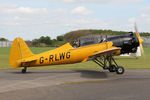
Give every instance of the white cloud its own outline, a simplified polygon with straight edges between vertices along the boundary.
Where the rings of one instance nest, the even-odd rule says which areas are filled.
[[[113,2],[120,3],[136,3],[144,1],[145,0],[112,0]]]
[[[150,23],[150,5],[149,7],[145,7],[141,8],[141,9],[143,13],[143,14],[140,15],[139,18],[141,21],[141,22],[145,22],[146,24]]]
[[[56,7],[56,9],[52,10],[47,10],[52,8],[50,6],[48,9],[39,7],[40,8],[33,8],[32,6],[28,7],[29,6],[26,7],[14,4],[6,4],[2,7],[0,3],[0,15],[2,16],[0,19],[0,30],[1,30],[0,34],[4,34],[5,37],[11,40],[16,37],[18,36],[23,37],[26,41],[26,39],[30,40],[34,38],[37,38],[43,35],[45,36],[48,35],[53,38],[54,38],[58,35],[63,34],[67,32],[72,30],[85,29],[103,29],[124,30],[129,30],[134,24],[135,20],[137,20],[140,24],[141,25],[146,23],[146,27],[148,27],[147,30],[149,29],[150,17],[147,13],[143,12],[143,14],[142,14],[137,17],[133,17],[128,19],[124,18],[119,18],[115,17],[114,19],[109,19],[108,17],[104,18],[100,16],[100,17],[95,15],[95,17],[94,18],[90,16],[83,16],[85,15],[89,15],[94,13],[82,5],[71,10],[69,8],[63,7],[65,8]],[[76,3],[86,2],[89,3],[110,3],[115,2],[113,3],[120,2],[118,3],[127,2],[139,2],[142,0],[130,0],[132,1],[126,0],[79,0],[65,0],[65,2]],[[75,16],[77,15],[82,15],[80,16]],[[146,30],[145,26],[142,28],[145,28]]]
[[[10,14],[34,14],[47,13],[48,12],[46,8],[36,8],[22,7],[18,7],[20,8],[16,8],[8,9],[4,10],[5,13]]]
[[[128,21],[128,22],[133,24],[133,23],[137,22],[142,24],[146,23],[150,23],[150,19],[149,21],[150,17],[150,15],[146,14],[141,14],[141,15],[134,17],[129,18]]]
[[[11,3],[0,3],[0,14],[1,14],[5,13],[5,10],[12,9],[17,7],[17,4]]]
[[[139,20],[140,20],[146,23],[150,23],[150,14],[141,14],[141,16],[139,16]]]
[[[72,14],[85,15],[89,15],[93,13],[94,12],[90,11],[84,7],[82,6],[81,6],[74,8],[71,12]]]
[[[138,31],[143,32],[149,32],[150,30],[149,31],[150,23],[149,25],[150,21],[150,15],[148,14],[144,14],[146,13],[139,15],[135,17],[132,17],[128,19],[128,24],[129,26],[133,26],[135,22],[136,22],[139,27],[140,30]]]
[[[0,9],[13,8],[17,7],[17,4],[13,3],[0,3]]]
[[[150,17],[146,14],[141,14],[141,17],[144,18]]]
[[[97,3],[101,4],[112,3],[135,3],[145,1],[143,0],[61,0],[65,3]]]
[[[150,11],[150,7],[143,7],[142,10]]]
[[[75,3],[77,1],[75,0],[62,0],[63,2],[68,3]],[[78,0],[77,0],[78,2],[80,1]]]
[[[134,17],[132,17],[128,19],[128,22],[133,23],[135,23],[137,19]]]
[[[19,20],[21,18],[19,16],[15,16],[14,19],[15,20]]]

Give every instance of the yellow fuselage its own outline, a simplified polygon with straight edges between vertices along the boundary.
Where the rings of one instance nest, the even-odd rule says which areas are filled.
[[[83,62],[87,60],[89,56],[101,51],[103,51],[103,50],[111,48],[113,43],[111,42],[107,42],[103,43],[97,44],[81,47],[77,48],[74,48],[68,43],[54,50],[49,51],[39,54],[35,55],[34,58],[38,59],[34,62],[30,62],[30,64],[28,65],[27,63],[23,63],[22,65],[23,67],[25,66],[42,66],[49,65],[66,64],[70,64],[74,63]]]

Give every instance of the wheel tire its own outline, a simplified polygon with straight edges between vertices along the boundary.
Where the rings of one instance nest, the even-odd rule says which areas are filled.
[[[22,69],[22,73],[26,73],[26,70],[24,69]]]
[[[120,67],[117,67],[116,72],[118,74],[123,74],[125,70],[124,69],[122,66],[118,66]]]
[[[115,65],[111,65],[108,70],[110,71],[108,72],[115,72],[116,70],[116,66]]]

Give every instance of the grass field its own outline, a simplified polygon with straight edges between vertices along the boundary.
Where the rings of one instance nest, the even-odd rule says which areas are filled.
[[[146,69],[150,68],[150,48],[144,48],[145,54],[145,56],[143,57],[138,57],[137,59],[134,57],[119,57],[121,56],[115,57],[115,58],[119,66],[120,65],[121,65],[125,67],[125,68],[129,68],[133,69],[137,68],[138,69]],[[91,61],[89,61],[87,62],[74,64],[62,65],[46,66],[39,67],[29,68],[32,69],[90,69],[101,68],[98,65]],[[9,57],[10,48],[4,47],[2,48],[1,46],[0,51],[0,69],[13,69],[10,66],[8,61]],[[39,53],[53,49],[55,48],[53,47],[32,47],[31,49],[33,53],[37,54],[38,53]]]

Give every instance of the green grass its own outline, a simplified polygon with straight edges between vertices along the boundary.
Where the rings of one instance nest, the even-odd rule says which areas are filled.
[[[116,61],[117,61],[119,65],[123,65],[125,68],[129,68],[136,69],[134,68],[139,69],[145,69],[150,68],[150,48],[144,48],[144,56],[138,57],[139,58],[131,57],[116,57]]]
[[[121,56],[115,57],[118,64],[119,65],[121,65],[125,67],[125,68],[136,69],[149,69],[150,67],[150,48],[144,48],[145,54],[145,56],[143,57],[138,57],[137,59],[134,57],[119,57]],[[62,65],[46,66],[39,67],[29,68],[32,69],[90,69],[101,68],[98,65],[91,61],[89,61],[87,62],[74,64]],[[13,69],[10,66],[8,61],[9,57],[10,48],[5,47],[1,47],[3,48],[0,48],[0,69]],[[33,53],[37,54],[42,52],[50,50],[55,49],[54,47],[32,47],[31,49]]]

